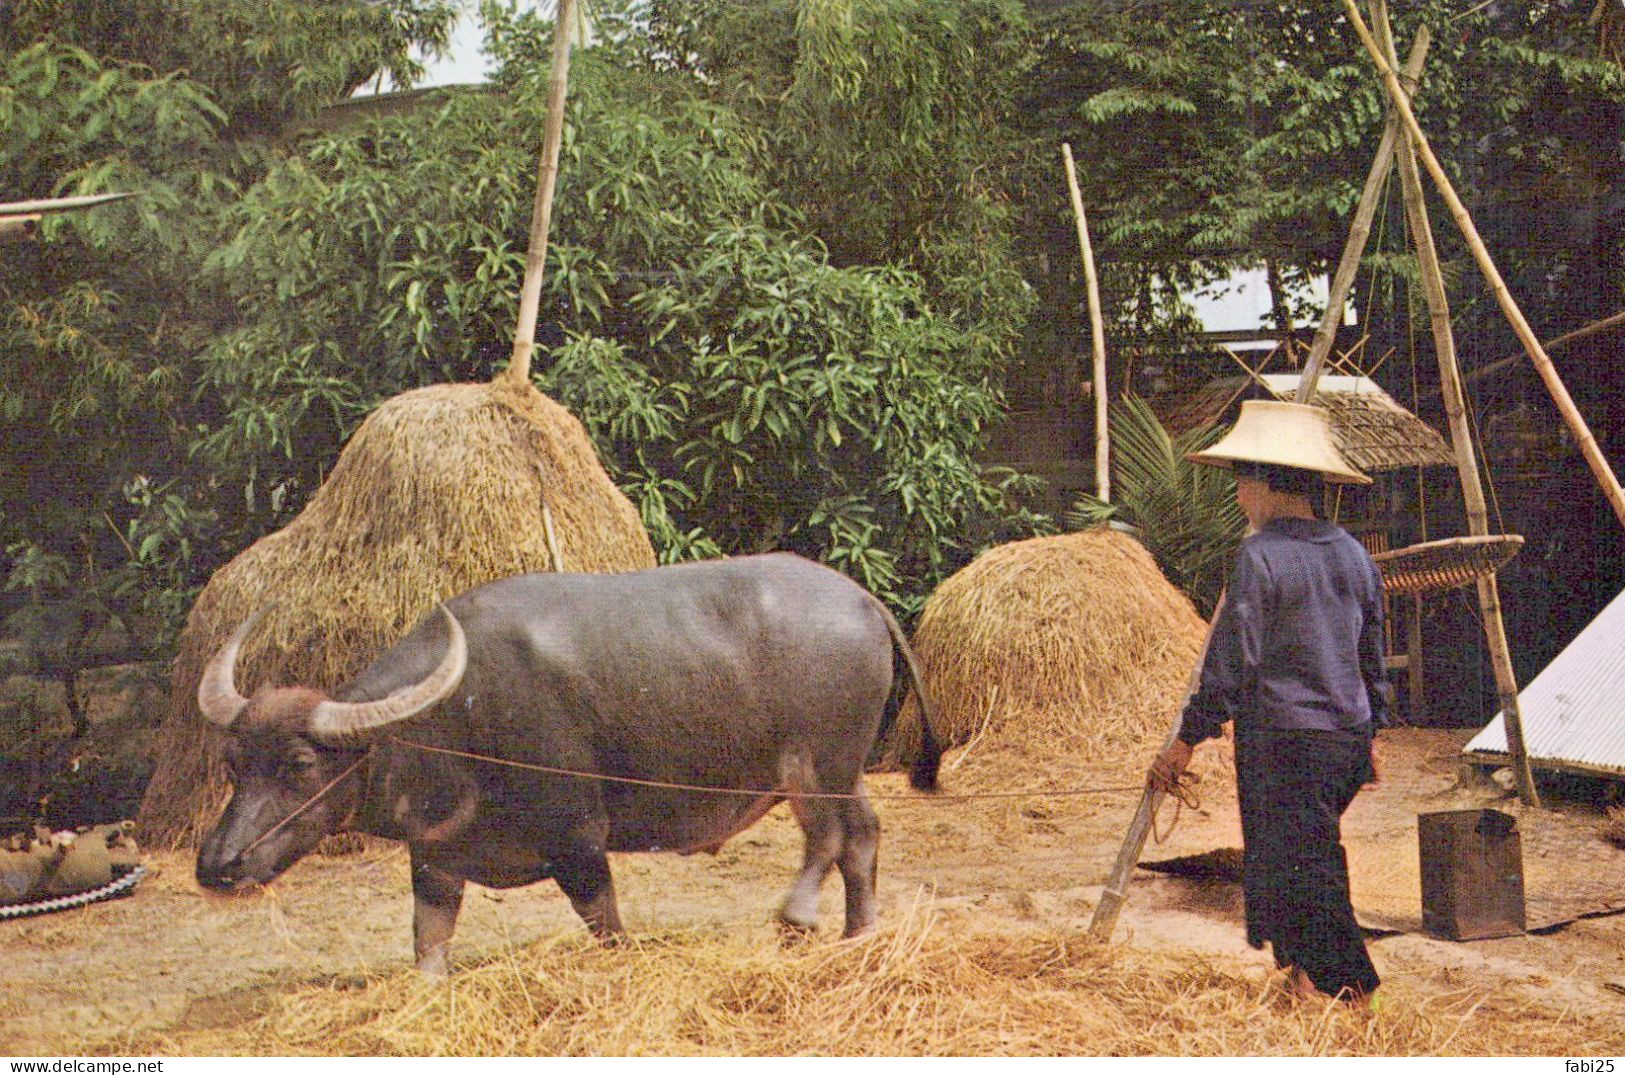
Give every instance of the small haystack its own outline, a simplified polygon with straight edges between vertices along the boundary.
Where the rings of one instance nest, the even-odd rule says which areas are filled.
[[[196,840],[218,812],[227,788],[218,734],[201,720],[194,700],[203,665],[233,630],[254,610],[274,601],[276,607],[246,645],[237,674],[246,694],[267,683],[299,683],[332,689],[355,674],[414,625],[437,601],[499,577],[552,569],[542,505],[554,520],[563,563],[568,570],[614,572],[654,566],[654,553],[634,507],[609,479],[578,419],[533,388],[501,377],[491,384],[436,385],[390,398],[363,422],[341,454],[330,476],[297,518],[281,531],[262,538],[217,572],[199,596],[180,639],[173,671],[170,709],[155,742],[156,767],[138,819],[144,842],[174,845]]]
[[[1176,713],[1207,628],[1187,598],[1168,582],[1144,547],[1127,535],[1104,528],[1007,544],[987,551],[947,581],[927,600],[913,640],[932,701],[935,733],[948,747],[980,742],[1057,759],[1081,759],[1097,772],[1104,768],[1140,779]],[[900,713],[893,743],[896,757],[908,761],[918,747],[918,709],[911,696]]]

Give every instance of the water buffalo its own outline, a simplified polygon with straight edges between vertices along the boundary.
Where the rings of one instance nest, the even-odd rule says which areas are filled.
[[[308,687],[268,687],[245,699],[233,683],[236,656],[259,616],[249,618],[211,660],[198,689],[200,712],[228,730],[233,799],[198,854],[197,880],[216,891],[272,880],[332,832],[354,830],[407,841],[413,871],[415,953],[420,971],[442,974],[465,882],[508,888],[552,877],[594,933],[607,937],[622,931],[606,851],[714,851],[787,798],[805,834],[804,864],[779,913],[794,928],[814,928],[818,889],[833,864],[839,866],[845,889],[845,934],[859,934],[874,926],[878,820],[865,797],[861,774],[888,707],[895,704],[894,675],[906,667],[918,697],[925,698],[911,651],[896,621],[878,600],[839,573],[789,554],[769,554],[620,574],[532,574],[491,582],[452,599],[331,697]],[[924,748],[910,775],[916,789],[935,789],[940,750],[925,719]],[[463,754],[654,783],[615,782],[476,760]],[[760,790],[750,795],[674,790],[653,783]]]

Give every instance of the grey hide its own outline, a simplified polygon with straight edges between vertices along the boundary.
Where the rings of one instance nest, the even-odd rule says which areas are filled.
[[[861,774],[889,706],[895,711],[894,673],[906,668],[924,698],[908,643],[886,608],[844,575],[787,553],[663,567],[629,574],[533,574],[490,582],[446,603],[467,637],[467,668],[449,695],[419,715],[369,732],[365,743],[321,741],[310,734],[310,712],[325,696],[303,688],[262,688],[229,722],[234,798],[198,856],[199,882],[220,890],[272,879],[333,831],[350,828],[408,842],[415,894],[415,946],[420,969],[442,974],[465,880],[500,889],[553,877],[594,932],[609,937],[622,931],[606,852],[715,850],[794,792],[840,793],[850,798],[790,798],[806,839],[804,861],[779,914],[790,928],[815,928],[818,887],[833,866],[843,877],[847,936],[873,927],[878,820],[864,797]],[[410,688],[448,662],[448,620],[437,611],[332,697],[339,702],[371,702]],[[523,763],[662,783],[763,790],[751,795],[693,792],[546,773],[423,751],[406,742]],[[910,777],[915,787],[934,790],[940,753],[926,719],[925,748]],[[268,838],[265,833],[371,749],[357,772]]]

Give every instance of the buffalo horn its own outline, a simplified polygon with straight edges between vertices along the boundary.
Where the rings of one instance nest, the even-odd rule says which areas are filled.
[[[266,606],[257,610],[242,623],[206,666],[198,685],[197,702],[202,716],[210,722],[224,727],[229,726],[248,701],[235,688],[234,671],[243,643],[273,606]]]
[[[334,745],[345,745],[363,739],[373,730],[402,721],[436,704],[455,690],[461,680],[467,666],[467,646],[463,629],[443,603],[440,608],[447,622],[449,637],[447,652],[437,668],[419,683],[401,689],[375,702],[349,703],[329,700],[318,703],[310,718],[309,733],[317,741]]]

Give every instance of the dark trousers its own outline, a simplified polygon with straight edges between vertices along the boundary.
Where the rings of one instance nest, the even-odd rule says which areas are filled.
[[[1270,942],[1277,965],[1299,967],[1321,992],[1371,993],[1381,981],[1370,960],[1350,902],[1348,868],[1340,831],[1340,818],[1371,773],[1369,732],[1289,731],[1237,728],[1236,765],[1244,847],[1244,891],[1248,942],[1257,949]]]

